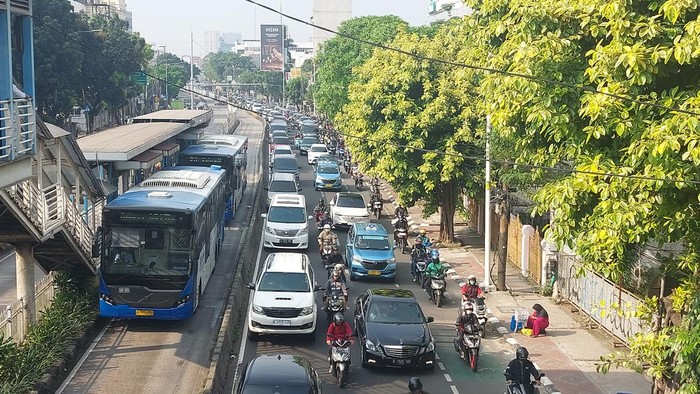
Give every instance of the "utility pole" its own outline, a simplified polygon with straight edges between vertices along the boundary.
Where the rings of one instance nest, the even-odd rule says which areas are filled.
[[[282,67],[282,102],[281,104],[282,108],[286,108],[285,102],[286,100],[285,84],[286,82],[286,62],[287,58],[286,53],[286,28],[283,23],[282,14],[282,3],[280,0],[280,23],[282,27],[282,54],[283,58]]]
[[[508,201],[509,197],[508,193],[509,191],[507,184],[503,181],[501,190],[502,194],[499,204],[499,214],[500,218],[499,233],[499,254],[498,269],[497,282],[496,286],[498,291],[503,291],[507,290],[506,285],[506,269],[507,259],[508,237],[508,226],[510,213]]]
[[[485,216],[484,227],[484,235],[485,239],[484,246],[484,289],[488,291],[490,284],[490,269],[491,261],[490,257],[491,251],[491,206],[490,202],[491,198],[490,186],[491,180],[490,144],[489,140],[491,127],[490,120],[490,115],[487,115],[486,120],[485,147],[485,156],[486,160],[485,165],[485,207],[484,212]]]
[[[191,30],[190,61],[190,103],[191,109],[194,109],[194,92],[193,88],[194,84],[193,75],[194,66],[193,49],[193,42],[194,44],[193,35],[193,31]]]

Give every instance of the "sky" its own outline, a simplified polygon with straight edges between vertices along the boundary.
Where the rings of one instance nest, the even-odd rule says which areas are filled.
[[[237,32],[245,39],[259,38],[259,24],[280,23],[280,16],[242,0],[126,0],[127,7],[133,13],[133,30],[139,33],[150,44],[165,45],[168,52],[182,56],[190,54],[190,30],[194,36],[194,56],[204,56],[204,31]],[[407,21],[411,25],[422,25],[427,23],[428,13],[427,0],[353,0],[353,17],[372,15],[396,15]],[[255,0],[279,10],[281,4],[282,11],[303,20],[310,20],[313,0]],[[289,36],[297,42],[311,42],[311,27],[292,21],[283,21],[288,27]]]

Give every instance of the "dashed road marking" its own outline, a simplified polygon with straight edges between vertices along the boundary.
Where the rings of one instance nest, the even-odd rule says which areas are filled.
[[[438,362],[437,364],[441,371],[445,371],[446,369],[443,363],[442,362]]]
[[[451,385],[450,387],[452,391],[453,394],[459,394],[459,392],[456,386],[455,385]]]
[[[450,383],[452,382],[452,379],[449,374],[444,374],[444,376],[447,382]]]
[[[436,352],[435,354],[435,358],[436,360],[440,360],[439,354]]]

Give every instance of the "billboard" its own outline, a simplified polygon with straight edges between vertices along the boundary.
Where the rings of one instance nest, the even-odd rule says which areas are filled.
[[[284,68],[284,25],[261,25],[261,61],[260,68],[264,71],[275,71],[282,72]]]

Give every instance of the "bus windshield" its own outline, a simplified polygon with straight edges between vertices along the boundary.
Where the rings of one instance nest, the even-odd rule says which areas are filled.
[[[112,275],[120,275],[150,277],[188,276],[191,271],[191,230],[187,228],[157,227],[132,227],[114,226],[107,229],[105,235],[105,252],[100,271],[108,277]]]

